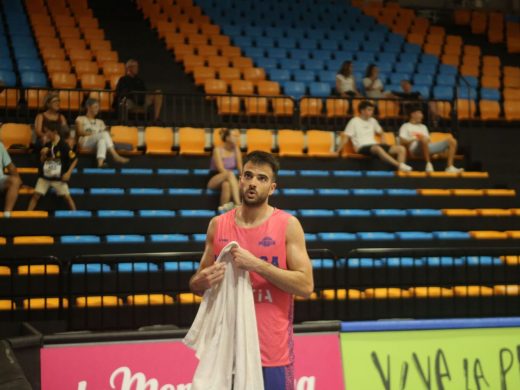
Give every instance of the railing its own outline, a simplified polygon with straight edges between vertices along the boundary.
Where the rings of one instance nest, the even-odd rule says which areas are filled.
[[[343,260],[327,249],[310,250],[309,254],[313,261],[316,293],[309,299],[295,298],[295,323],[324,320],[373,320],[385,318],[434,318],[516,316],[520,315],[520,262],[500,261],[499,256],[520,255],[520,248],[445,248],[395,249],[353,249]],[[174,324],[180,328],[189,327],[198,309],[198,298],[189,292],[189,280],[197,268],[202,252],[174,252],[133,254],[78,256],[72,260],[64,261],[51,257],[32,260],[30,265],[45,264],[47,268],[21,274],[18,266],[28,265],[27,260],[0,259],[0,266],[12,268],[12,273],[0,276],[0,300],[13,300],[17,307],[11,310],[0,310],[0,321],[62,321],[68,330],[91,329],[132,329],[155,324]],[[111,297],[96,302],[84,297]],[[48,298],[43,301],[28,301],[29,298]]]
[[[15,122],[32,123],[37,113],[43,110],[43,104],[46,94],[51,91],[59,93],[61,103],[61,110],[70,126],[74,123],[77,115],[84,112],[84,102],[89,96],[99,98],[101,109],[99,116],[108,124],[147,125],[157,124],[171,126],[265,128],[286,128],[309,129],[342,130],[350,118],[357,113],[357,108],[362,98],[343,98],[331,96],[326,98],[304,96],[298,99],[287,96],[232,95],[227,94],[206,96],[201,94],[196,95],[150,92],[136,92],[132,95],[136,101],[151,102],[153,96],[162,95],[162,106],[159,122],[154,119],[153,105],[144,105],[129,109],[123,104],[113,104],[115,92],[106,90],[58,89],[21,89],[7,88],[0,95],[0,114],[5,122]],[[376,117],[386,129],[396,131],[406,119],[407,109],[410,105],[421,104],[424,111],[426,124],[433,129],[438,122],[443,129],[450,130],[458,128],[457,117],[454,112],[451,102],[436,100],[372,99],[376,105]]]

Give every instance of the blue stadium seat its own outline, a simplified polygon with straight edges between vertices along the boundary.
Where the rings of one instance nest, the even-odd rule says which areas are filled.
[[[209,173],[209,169],[192,169],[192,171],[191,171],[194,175],[203,176],[207,176]]]
[[[365,241],[380,241],[395,240],[396,238],[395,234],[394,233],[384,232],[358,232],[357,235],[358,238]]]
[[[433,84],[433,75],[429,74],[415,74],[413,78],[413,84],[416,85],[421,85],[432,86]]]
[[[390,76],[390,83],[398,85],[403,80],[409,80],[410,78],[410,73],[407,73],[402,72],[398,73],[392,73]]]
[[[344,61],[346,61],[346,59],[341,58],[339,59],[329,60],[326,62],[327,68],[330,71],[332,71],[336,73],[339,71]]]
[[[153,234],[150,236],[151,242],[159,243],[170,242],[189,242],[189,236],[184,234]]]
[[[348,196],[350,193],[349,189],[337,188],[326,189],[322,188],[318,188],[317,191],[320,196]]]
[[[85,190],[82,188],[70,188],[69,190],[71,195],[83,195],[85,194]]]
[[[395,177],[395,172],[393,171],[386,171],[380,170],[376,170],[374,171],[366,171],[365,174],[366,177]]]
[[[372,212],[375,216],[382,217],[402,217],[407,215],[407,214],[406,210],[400,209],[373,209]]]
[[[312,50],[317,49],[318,47],[318,43],[316,39],[312,38],[308,38],[306,39],[300,39],[298,43],[299,48],[303,49]]]
[[[255,37],[254,42],[255,40],[255,46],[258,47],[269,49],[274,47],[275,46],[275,42],[273,38],[267,37],[262,37],[264,36],[260,37]]]
[[[101,242],[100,237],[93,235],[66,235],[60,237],[60,243],[65,244],[75,244],[79,245],[86,244],[97,244]]]
[[[457,89],[457,98],[462,99],[476,100],[477,98],[477,92],[476,88],[472,88],[464,87],[459,86]]]
[[[118,272],[157,272],[159,269],[158,265],[154,263],[144,262],[122,262],[117,264],[116,268]]]
[[[288,70],[284,68],[281,69],[271,69],[267,72],[270,80],[275,81],[282,83],[281,82],[289,81],[291,78],[291,72]]]
[[[434,209],[409,209],[407,211],[410,216],[417,217],[438,217],[443,216],[443,214],[442,210]]]
[[[301,209],[303,210],[299,210],[299,214],[303,217],[332,217],[334,216],[334,212],[333,210],[321,209]]]
[[[320,42],[321,49],[325,50],[338,51],[340,48],[340,42],[336,40],[332,39],[328,39],[330,40],[324,40]]]
[[[393,69],[394,66],[392,62],[382,62],[380,59],[377,64],[376,64],[380,72],[380,76],[383,73],[391,73]]]
[[[301,61],[305,61],[311,58],[311,51],[307,49],[294,49],[290,50],[290,56],[293,60],[294,59]]]
[[[160,188],[130,188],[129,190],[129,194],[132,195],[144,196],[155,195],[163,195],[164,193],[164,189]]]
[[[14,53],[17,60],[24,58],[28,58],[37,59],[38,57],[38,53],[35,47],[33,46],[19,46],[14,48]]]
[[[379,259],[365,258],[351,258],[345,260],[346,266],[350,268],[379,268],[383,266],[383,262]],[[340,265],[344,262],[340,261]]]
[[[110,266],[107,264],[95,263],[85,263],[79,264],[75,263],[77,264],[72,264],[71,268],[71,272],[74,273],[107,273],[111,271]]]
[[[317,233],[319,240],[326,241],[353,241],[357,239],[356,234],[351,233],[337,232],[329,232],[325,233]]]
[[[498,89],[488,88],[481,88],[480,93],[480,97],[481,99],[486,100],[498,101],[501,99],[501,95],[499,90]]]
[[[162,175],[188,175],[190,174],[190,170],[188,169],[183,169],[165,168],[161,168],[157,169],[157,174]]]
[[[437,70],[437,64],[429,63],[419,63],[417,66],[416,72],[420,74],[436,74]]]
[[[242,27],[239,25],[223,25],[221,24],[222,31],[227,35],[228,35],[233,38],[241,36],[243,34]]]
[[[247,35],[255,37],[260,37],[265,35],[265,31],[263,27],[255,26],[248,26],[246,30],[245,30],[247,33]]]
[[[406,73],[410,74],[414,72],[415,68],[415,63],[409,62],[397,62],[394,64],[394,68],[396,72],[402,73]]]
[[[155,218],[159,217],[164,218],[175,217],[177,213],[173,210],[138,210],[138,215],[141,217],[148,217]]]
[[[313,50],[311,53],[313,59],[322,60],[329,60],[333,58],[336,54],[338,52],[330,50],[319,49],[317,50]]]
[[[368,188],[366,189],[353,189],[352,188],[351,193],[356,196],[383,196],[384,194],[384,190],[382,189],[376,189]]]
[[[336,77],[336,72],[334,71],[321,71],[317,72],[317,77],[319,81],[326,83],[331,87],[335,87]]]
[[[399,61],[404,63],[405,62],[413,63],[414,64],[418,62],[419,54],[417,53],[401,53],[399,57]]]
[[[395,42],[390,42],[386,44],[385,44],[383,49],[385,53],[390,54],[394,54],[396,55],[402,51],[402,46],[403,44]]]
[[[291,59],[288,58],[284,59],[280,59],[279,62],[280,69],[282,69],[292,71],[301,69],[301,60],[295,59]]]
[[[462,88],[467,88],[468,86],[472,87],[476,89],[479,85],[479,81],[476,77],[472,76],[467,76],[459,75],[459,77],[458,86]]]
[[[257,58],[256,57],[255,62],[257,66],[264,69],[265,70],[277,68],[278,64],[278,60],[271,58]]]
[[[7,70],[0,70],[0,81],[7,87],[12,87],[16,86],[16,76],[14,72],[15,71]]]
[[[420,57],[420,59],[419,60],[421,64],[432,64],[437,65],[439,62],[439,58],[436,56],[431,54],[425,53],[423,53]]]
[[[453,92],[453,87],[445,86],[435,86],[433,89],[433,96],[435,99],[446,100],[453,100],[454,93]]]
[[[501,259],[497,257],[487,256],[468,256],[466,259],[466,263],[471,266],[501,266],[503,263]]]
[[[192,196],[202,195],[203,190],[199,188],[171,188],[169,189],[168,190],[168,194],[171,195],[194,195]]]
[[[327,170],[301,170],[300,172],[300,176],[307,177],[326,177],[330,175],[330,172]]]
[[[310,233],[306,233],[304,234],[306,242],[314,242],[318,240],[318,238],[317,234]]]
[[[43,68],[41,63],[39,59],[37,58],[21,58],[17,60],[17,66],[19,71],[22,72],[43,72]]]
[[[143,243],[146,241],[145,236],[141,235],[107,235],[106,238],[107,243],[113,244],[134,243]]]
[[[296,39],[295,39],[291,37],[280,37],[276,39],[277,43],[277,47],[283,48],[286,49],[292,49],[296,47]]]
[[[384,264],[387,266],[392,268],[397,267],[397,268],[404,267],[419,267],[424,265],[424,260],[422,259],[415,259],[411,257],[390,257],[392,258],[387,258],[383,260]]]
[[[369,217],[372,215],[371,210],[359,209],[340,209],[336,210],[337,215],[341,217]]]
[[[434,235],[430,232],[412,231],[405,231],[403,232],[396,232],[396,236],[401,240],[430,240],[434,239]]]
[[[437,266],[445,267],[462,266],[465,264],[465,260],[461,258],[456,258],[449,256],[444,256],[440,257],[427,257],[425,260],[428,266],[433,267],[439,267]]]
[[[333,176],[342,177],[359,177],[363,176],[363,172],[358,170],[336,170],[332,171]]]
[[[389,188],[384,190],[386,194],[386,195],[393,196],[417,196],[417,191],[416,189],[398,188]]]
[[[365,62],[370,63],[375,61],[376,53],[374,52],[365,52],[359,51],[361,52],[357,52],[356,57],[356,61],[359,62]]]
[[[10,57],[6,56],[2,56],[0,53],[0,72],[3,71],[7,70],[8,71],[12,71],[13,69],[13,65],[11,60]]]
[[[97,212],[97,216],[101,218],[130,218],[134,217],[134,212],[131,210],[100,210]]]
[[[313,269],[330,269],[334,268],[334,262],[336,262],[332,259],[311,259],[312,263]]]
[[[181,217],[193,217],[197,218],[202,217],[204,218],[211,217],[215,216],[216,214],[214,210],[202,210],[194,209],[190,210],[182,209],[178,211],[178,215]]]
[[[389,34],[387,39],[387,43],[393,45],[400,45],[404,44],[405,40],[404,37],[398,34]],[[386,45],[385,46],[386,48]]]
[[[286,49],[280,48],[271,48],[266,50],[266,56],[269,58],[281,59],[288,58],[288,53]]]
[[[116,171],[114,168],[84,168],[82,172],[84,174],[88,174],[88,175],[92,174],[99,175],[113,175],[117,172]]]
[[[457,75],[457,68],[451,65],[445,64],[440,64],[439,67],[439,74],[442,75]]]
[[[422,85],[413,85],[412,87],[412,91],[415,92],[419,92],[422,98],[429,98],[431,94],[430,89],[431,91],[431,87],[430,86]]]
[[[202,233],[197,233],[199,234],[193,234],[192,236],[192,240],[196,242],[204,242],[206,239],[206,234]]]
[[[360,45],[360,41],[345,41],[341,43],[341,50],[344,51],[348,52],[352,52],[356,53],[359,49]]]
[[[286,176],[290,177],[295,176],[297,175],[297,171],[295,170],[282,169],[278,171],[278,176]]]
[[[289,81],[282,83],[282,85],[284,94],[292,97],[296,99],[298,99],[305,95],[306,95],[306,88],[305,83],[301,82],[293,81]]]
[[[309,59],[305,61],[304,60],[303,65],[304,69],[308,70],[315,71],[315,72],[323,70],[325,68],[323,59]]]
[[[365,52],[369,52],[378,53],[381,49],[381,43],[379,42],[373,41],[363,42],[362,48]]]
[[[455,75],[447,74],[439,74],[436,79],[436,85],[448,86],[452,87],[456,85],[456,77]]]
[[[283,188],[285,189],[281,189],[281,191],[283,195],[292,196],[310,196],[314,195],[314,190],[309,188]]]
[[[247,36],[234,36],[233,39],[233,44],[241,48],[252,47],[253,47],[253,40],[251,37]]]
[[[406,42],[403,46],[403,51],[406,53],[421,53],[422,51],[420,46],[415,44],[407,43]]]
[[[380,64],[383,63],[388,63],[391,65],[396,61],[397,57],[397,53],[381,52],[380,52],[377,57]]]
[[[90,190],[90,194],[93,195],[124,195],[125,191],[123,188],[91,188]]]
[[[152,175],[153,173],[153,169],[147,168],[123,168],[119,171],[124,175]]]
[[[331,95],[331,86],[329,83],[319,82],[313,82],[309,84],[309,92],[311,96],[320,97],[327,97]]]
[[[54,214],[55,218],[88,218],[92,217],[92,212],[87,210],[56,210]]]
[[[435,231],[433,233],[436,239],[443,240],[462,240],[471,239],[471,235],[467,232],[459,231]]]
[[[198,265],[200,265],[196,262],[190,261],[173,261],[171,262],[165,262],[164,265],[164,270],[167,271],[172,271],[176,272],[181,271],[193,273],[194,272],[198,269]]]
[[[315,81],[316,77],[315,73],[314,71],[306,70],[297,70],[293,71],[293,77],[294,81],[298,81],[306,83],[309,83]]]

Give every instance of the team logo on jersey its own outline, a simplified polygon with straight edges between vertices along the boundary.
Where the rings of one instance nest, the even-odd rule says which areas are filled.
[[[267,236],[266,235],[258,244],[258,245],[266,247],[272,246],[276,244],[276,243],[271,237]]]
[[[229,242],[229,239],[225,238],[219,238],[219,240],[217,241],[221,242],[226,243],[224,242]]]

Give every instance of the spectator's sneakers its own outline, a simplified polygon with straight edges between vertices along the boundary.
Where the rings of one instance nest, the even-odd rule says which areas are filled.
[[[456,168],[455,166],[451,165],[445,169],[446,172],[451,173],[460,173],[464,171],[464,169],[462,168]]]
[[[425,170],[425,172],[434,172],[434,168],[432,163],[430,162],[429,161],[426,165]]]
[[[4,211],[3,216],[5,218],[10,218],[11,216],[11,212],[9,211]]]
[[[401,171],[407,172],[412,171],[412,167],[404,163],[400,163],[398,167],[398,170]]]

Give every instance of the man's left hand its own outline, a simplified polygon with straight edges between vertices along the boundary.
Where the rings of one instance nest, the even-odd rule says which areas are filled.
[[[233,247],[230,252],[233,256],[233,260],[237,266],[241,269],[251,271],[255,271],[257,267],[263,263],[263,261],[255,256],[247,250],[243,248],[237,247]]]

